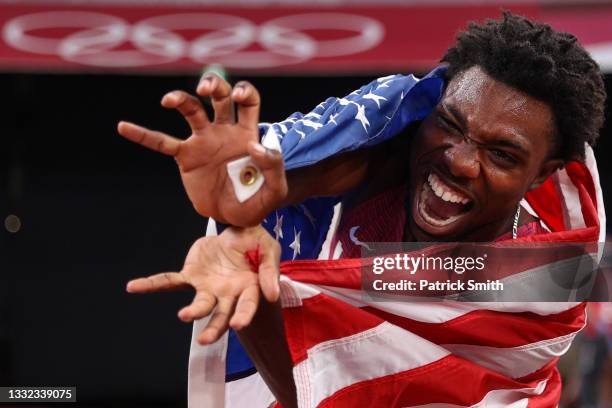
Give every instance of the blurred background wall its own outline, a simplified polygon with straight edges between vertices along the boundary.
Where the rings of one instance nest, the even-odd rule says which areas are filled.
[[[229,80],[248,79],[256,85],[263,96],[262,121],[276,121],[296,111],[308,111],[329,95],[341,96],[379,76],[398,72],[422,74],[432,67],[468,20],[499,16],[501,7],[550,23],[556,28],[574,33],[594,55],[606,73],[607,92],[612,95],[612,5],[605,2],[553,1],[466,2],[462,1],[160,1],[0,1],[0,113],[0,385],[77,385],[79,406],[185,406],[187,362],[191,329],[177,320],[176,311],[191,299],[188,293],[128,297],[123,286],[132,277],[179,268],[190,244],[205,232],[205,221],[195,213],[184,193],[173,160],[128,143],[116,134],[116,122],[125,119],[184,138],[189,130],[179,115],[158,106],[163,93],[175,89],[194,90],[201,72],[214,63],[227,73]],[[611,123],[607,124],[596,150],[607,207],[612,209]],[[565,406],[579,406],[580,383],[574,381]],[[567,364],[568,378],[577,377],[578,355]]]

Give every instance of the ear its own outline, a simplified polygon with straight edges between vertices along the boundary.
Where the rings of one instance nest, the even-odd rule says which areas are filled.
[[[536,178],[533,181],[528,190],[532,190],[540,186],[551,174],[560,169],[565,165],[564,161],[560,159],[549,159],[541,165],[540,171]]]

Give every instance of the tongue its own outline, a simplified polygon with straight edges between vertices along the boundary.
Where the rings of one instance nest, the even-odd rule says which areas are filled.
[[[459,203],[454,203],[445,201],[438,197],[434,194],[430,194],[425,203],[429,211],[441,219],[447,219],[451,217],[459,214],[464,211],[466,205]]]

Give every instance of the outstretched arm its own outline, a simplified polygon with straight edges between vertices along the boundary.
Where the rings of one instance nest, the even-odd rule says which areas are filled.
[[[186,323],[212,314],[208,324],[198,337],[198,342],[204,345],[214,343],[230,327],[236,330],[242,343],[262,376],[279,402],[285,407],[296,407],[296,392],[292,372],[293,365],[285,337],[279,299],[279,271],[280,245],[260,226],[251,228],[230,227],[218,236],[202,238],[195,242],[188,254],[181,272],[168,272],[130,281],[126,287],[129,293],[147,293],[180,289],[191,287],[195,289],[193,302],[178,312],[178,317]],[[265,299],[260,299],[262,293]]]
[[[250,324],[236,332],[240,341],[259,373],[283,408],[290,408],[297,407],[297,393],[293,373],[293,365],[285,335],[280,302],[271,303],[263,301],[259,306]]]

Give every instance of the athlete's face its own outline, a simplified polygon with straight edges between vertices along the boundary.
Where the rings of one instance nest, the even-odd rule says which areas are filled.
[[[411,177],[409,201],[412,213],[408,226],[410,232],[415,239],[428,241],[445,240],[469,240],[480,241],[491,240],[510,229],[513,216],[520,200],[528,190],[536,187],[563,162],[549,158],[553,149],[554,131],[553,113],[548,105],[492,78],[479,67],[475,66],[451,79],[440,102],[419,128],[410,149]]]

